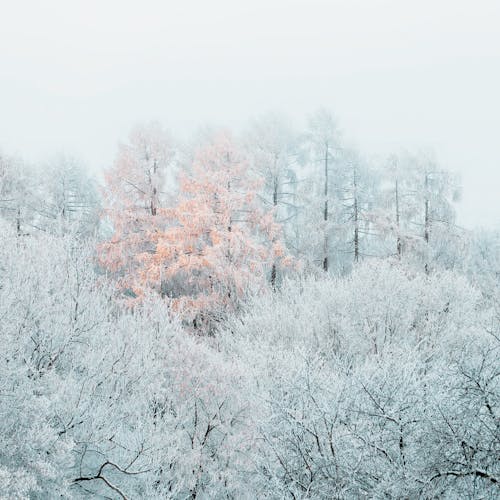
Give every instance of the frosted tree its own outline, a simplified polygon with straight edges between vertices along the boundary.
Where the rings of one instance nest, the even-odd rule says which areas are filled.
[[[40,180],[38,191],[38,200],[36,208],[40,226],[45,227],[49,230],[59,232],[65,232],[72,231],[79,235],[88,236],[96,232],[99,220],[98,214],[100,207],[100,202],[97,187],[83,165],[77,159],[64,155],[60,155],[49,163],[41,168],[38,176]]]
[[[352,256],[351,261],[358,262],[363,256],[370,255],[370,239],[377,236],[377,231],[374,214],[377,196],[378,180],[366,159],[355,149],[344,148],[337,162],[334,172],[336,180],[332,189],[333,193],[332,197],[336,208],[335,224],[338,234],[336,239],[338,251],[343,254]],[[344,263],[343,268],[350,268],[349,263]],[[361,248],[364,242],[365,248]]]
[[[423,160],[421,167],[421,174],[423,178],[423,187],[421,199],[424,214],[423,235],[426,246],[426,257],[425,268],[428,272],[431,265],[429,261],[430,253],[434,254],[432,258],[442,264],[447,266],[447,260],[452,257],[446,251],[446,246],[459,243],[459,235],[456,230],[455,221],[456,216],[453,202],[458,200],[460,194],[457,177],[447,170],[440,168],[435,160],[431,157]]]
[[[293,229],[286,231],[286,229],[295,225],[298,208],[297,197],[297,170],[299,158],[299,141],[298,136],[289,125],[289,121],[283,115],[269,114],[255,121],[246,137],[246,148],[249,153],[249,159],[252,169],[264,182],[260,196],[266,208],[273,210],[275,221],[282,224],[286,235],[288,232],[287,242],[293,240]],[[270,276],[271,286],[276,286],[278,264],[273,263]]]
[[[377,190],[377,178],[372,172],[367,161],[356,150],[340,145],[339,134],[333,123],[327,120],[329,115],[321,115],[323,120],[312,130],[317,132],[309,136],[310,158],[306,181],[304,185],[303,206],[299,217],[305,233],[303,238],[305,242],[303,252],[312,256],[320,254],[321,258],[314,259],[323,269],[342,273],[349,272],[353,262],[359,261],[362,256],[370,253],[376,231],[374,218]],[[321,241],[314,240],[313,232],[321,235]],[[330,131],[330,135],[321,135],[318,131]],[[316,169],[320,163],[321,170]]]
[[[428,272],[433,265],[432,261],[441,266],[452,267],[457,258],[459,252],[453,253],[452,248],[465,250],[463,246],[464,240],[462,232],[455,224],[455,211],[453,203],[459,199],[460,191],[457,177],[439,166],[435,158],[429,153],[412,153],[404,152],[391,157],[387,171],[387,183],[384,195],[389,213],[388,217],[390,230],[396,237],[396,247],[398,255],[408,252],[407,257],[420,260]]]
[[[377,220],[378,226],[384,235],[389,235],[395,239],[395,251],[389,250],[390,255],[395,254],[398,258],[402,258],[403,254],[411,248],[411,241],[414,230],[410,225],[412,214],[416,209],[414,199],[414,189],[417,182],[417,176],[415,170],[411,168],[412,164],[408,160],[408,156],[401,153],[391,155],[383,166],[381,174],[383,178],[380,201],[380,210]]]
[[[274,263],[280,265],[286,262],[285,248],[280,239],[280,227],[275,221],[272,211],[263,212],[257,199],[257,191],[260,187],[260,183],[249,178],[248,162],[228,134],[221,133],[211,143],[197,153],[191,173],[181,177],[178,205],[169,212],[169,217],[177,222],[160,234],[154,253],[143,253],[144,271],[143,276],[145,285],[149,286],[166,281],[168,286],[162,293],[172,298],[174,306],[194,322],[195,326],[217,322],[229,311],[233,311],[246,293],[264,286],[267,274]]]
[[[299,145],[284,119],[274,116],[257,121],[242,145],[228,133],[205,131],[196,138],[196,146],[175,152],[171,139],[155,123],[137,129],[120,149],[115,165],[107,171],[102,225],[109,224],[109,237],[97,245],[93,215],[96,207],[92,183],[76,163],[66,157],[37,169],[0,155],[0,498],[319,498],[498,498],[500,479],[500,340],[500,236],[498,230],[461,232],[455,223],[456,179],[429,155],[399,153],[376,173],[360,153],[341,145],[334,121],[327,112],[319,112]],[[292,262],[283,241],[308,264],[300,274],[281,271]],[[116,279],[134,304],[117,299]],[[177,180],[172,171],[179,162],[186,167]],[[96,267],[96,245],[103,267]],[[310,154],[303,165],[298,151]],[[175,199],[169,195],[173,185],[179,189]]]
[[[396,259],[383,262],[366,261],[354,267],[351,277],[292,280],[277,293],[258,296],[242,317],[228,324],[225,346],[234,357],[244,360],[257,383],[254,389],[255,398],[266,402],[257,423],[263,439],[256,442],[255,475],[258,491],[272,491],[275,497],[351,498],[388,496],[401,497],[438,496],[446,498],[491,496],[497,490],[500,470],[494,455],[498,449],[500,394],[495,360],[500,344],[484,327],[490,324],[477,312],[483,299],[464,277],[452,272],[439,272],[428,276]]]
[[[35,222],[34,206],[36,203],[36,191],[35,170],[30,166],[19,159],[2,155],[0,155],[0,214],[5,220],[9,221],[16,230],[18,236],[26,235],[31,231],[38,229]]]
[[[321,199],[322,229],[323,234],[322,255],[322,267],[325,272],[329,270],[331,217],[331,170],[339,145],[339,132],[336,123],[332,114],[325,109],[321,109],[311,116],[309,123],[308,138],[311,151],[311,160],[315,175],[319,175],[321,189],[318,195]]]
[[[137,258],[140,253],[154,250],[158,231],[164,227],[166,222],[161,212],[165,207],[167,198],[165,184],[175,156],[175,152],[172,140],[158,123],[153,122],[145,126],[137,126],[131,134],[128,143],[119,145],[118,155],[112,168],[106,171],[104,196],[105,214],[111,226],[112,237],[100,247],[100,258],[105,267],[121,276],[124,287],[133,290],[139,264]]]
[[[228,494],[241,498],[245,483],[241,471],[249,468],[248,455],[254,437],[248,418],[254,404],[246,399],[248,380],[240,365],[183,331],[178,322],[166,313],[165,306],[159,299],[144,302],[132,312],[113,302],[113,290],[95,275],[93,261],[93,244],[75,240],[73,234],[57,235],[41,232],[20,239],[13,227],[0,220],[0,316],[2,320],[0,352],[0,443],[3,451],[0,457],[0,497],[11,498],[86,497],[90,495],[123,498],[182,498],[200,496],[218,497]]]

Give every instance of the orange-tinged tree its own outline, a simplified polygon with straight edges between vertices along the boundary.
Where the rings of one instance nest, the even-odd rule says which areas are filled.
[[[191,174],[184,174],[180,180],[180,193],[177,206],[166,213],[177,222],[160,233],[155,253],[143,252],[142,259],[144,263],[143,283],[149,287],[166,281],[167,287],[161,291],[171,300],[173,307],[177,309],[196,326],[211,327],[228,312],[237,308],[239,301],[247,292],[258,290],[266,285],[266,275],[275,261],[285,266],[288,259],[280,237],[281,229],[274,219],[272,211],[264,212],[256,197],[261,182],[249,178],[248,164],[242,153],[227,133],[221,133],[208,145],[197,152]]]
[[[142,265],[139,257],[145,252],[154,252],[158,232],[163,228],[166,222],[161,210],[165,207],[165,181],[172,164],[175,154],[171,138],[158,123],[154,122],[147,125],[136,127],[131,133],[128,143],[120,145],[115,163],[105,174],[105,214],[112,227],[112,237],[101,245],[100,252],[101,263],[109,270],[116,274],[123,287],[137,293],[141,288],[138,272]]]

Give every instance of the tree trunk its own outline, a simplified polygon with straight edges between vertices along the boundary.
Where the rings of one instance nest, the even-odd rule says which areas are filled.
[[[21,211],[20,207],[17,208],[16,221],[16,226],[17,236],[20,236],[21,234]]]
[[[396,177],[395,184],[395,190],[396,212],[396,223],[397,239],[396,244],[397,254],[400,259],[402,255],[402,244],[400,232],[400,220],[399,199],[399,195],[398,180]]]
[[[273,202],[274,210],[276,211],[277,206],[278,202],[278,178],[275,176],[273,180]],[[271,272],[270,283],[273,290],[277,289],[276,288],[277,270],[277,266],[276,261],[273,261]],[[274,239],[273,242],[274,244]]]
[[[325,145],[324,172],[324,209],[323,216],[325,228],[324,229],[324,243],[323,270],[327,273],[329,266],[329,252],[328,229],[328,220],[329,216],[328,207],[328,156],[329,148],[327,142]]]
[[[158,202],[158,188],[156,184],[157,163],[155,159],[154,161],[153,170],[153,175],[151,180],[152,188],[152,194],[150,207],[152,216],[156,216],[157,214]]]
[[[429,241],[430,224],[429,205],[429,200],[428,187],[429,181],[428,177],[429,175],[427,172],[425,175],[425,204],[424,227],[424,240],[426,244],[425,266],[424,267],[426,274],[430,273],[429,272],[429,266],[428,259],[429,247],[428,249]]]
[[[354,261],[358,263],[359,257],[359,221],[358,204],[357,187],[356,168],[354,165],[353,176],[354,198]]]

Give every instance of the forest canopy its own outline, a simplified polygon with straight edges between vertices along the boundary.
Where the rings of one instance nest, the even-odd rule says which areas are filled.
[[[0,154],[0,498],[273,498],[496,498],[500,493],[500,233],[494,230],[466,230],[457,223],[456,208],[461,189],[459,178],[430,152],[400,150],[375,160],[345,142],[333,113],[323,109],[312,114],[303,130],[296,130],[285,116],[267,113],[240,131],[205,129],[183,143],[156,121],[136,126],[118,147],[114,163],[95,177],[77,159],[62,154],[46,165],[31,165],[5,153]]]

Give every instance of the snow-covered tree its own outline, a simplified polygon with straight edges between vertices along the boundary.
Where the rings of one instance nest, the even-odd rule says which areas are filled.
[[[455,223],[456,178],[428,155],[400,153],[375,169],[375,162],[343,144],[330,112],[316,113],[306,133],[297,136],[282,117],[269,116],[255,122],[240,142],[229,133],[206,129],[188,146],[177,148],[157,123],[137,128],[120,149],[114,166],[106,172],[101,222],[95,219],[100,202],[88,171],[67,156],[40,167],[0,155],[0,498],[157,498],[180,499],[211,498],[347,498],[498,498],[500,489],[500,391],[498,363],[500,352],[500,238],[497,231],[461,231]],[[290,265],[296,272],[281,272]]]
[[[8,221],[15,229],[19,236],[25,235],[32,231],[37,229],[34,219],[34,205],[37,199],[35,195],[35,191],[36,184],[34,176],[34,169],[19,159],[0,154],[0,214],[3,219]]]
[[[39,189],[39,200],[37,211],[41,226],[46,227],[50,230],[63,232],[72,231],[79,235],[88,236],[96,232],[99,220],[100,202],[96,183],[86,171],[84,166],[74,158],[64,155],[60,155],[51,162],[42,168],[38,175],[42,178]]]
[[[276,221],[282,225],[288,245],[293,245],[294,235],[296,231],[297,214],[299,210],[297,196],[297,170],[300,157],[300,145],[298,135],[291,127],[288,119],[284,116],[276,114],[268,114],[253,122],[252,127],[248,132],[246,138],[246,148],[248,152],[250,165],[255,174],[264,180],[263,186],[259,194],[265,208],[272,209]],[[276,286],[278,264],[273,262],[270,279],[272,287]]]
[[[3,451],[0,457],[0,496],[8,498],[47,498],[55,495],[67,498],[98,496],[129,498],[220,496],[227,493],[240,497],[245,485],[240,472],[248,468],[248,453],[253,434],[247,416],[253,404],[245,398],[247,377],[240,365],[188,334],[157,299],[145,302],[133,312],[123,309],[112,300],[113,292],[94,272],[91,244],[75,242],[73,235],[59,236],[41,234],[20,240],[14,228],[4,230],[0,246],[0,316],[2,320],[0,358],[0,441]]]
[[[331,170],[333,165],[337,158],[340,146],[338,126],[332,114],[327,109],[320,109],[309,118],[309,127],[307,135],[310,152],[310,157],[312,170],[311,175],[318,180],[318,185],[314,180],[312,185],[317,187],[315,195],[320,202],[320,211],[322,223],[322,231],[323,235],[321,265],[324,271],[329,271],[330,247],[330,235],[332,227],[331,220],[331,187],[332,179]]]
[[[105,214],[111,225],[112,237],[101,245],[100,254],[101,262],[107,269],[118,274],[124,288],[133,289],[137,278],[138,261],[137,256],[142,252],[152,250],[155,245],[157,232],[165,226],[166,222],[160,211],[166,207],[167,200],[165,184],[174,160],[175,152],[172,140],[158,123],[154,122],[144,126],[138,126],[132,131],[128,143],[120,145],[115,163],[105,174]]]
[[[144,264],[143,281],[145,287],[156,288],[161,285],[161,292],[170,298],[174,307],[197,325],[218,322],[227,312],[234,311],[240,301],[248,292],[265,286],[266,277],[273,265],[280,266],[286,262],[285,248],[281,240],[280,226],[275,222],[272,210],[263,211],[257,199],[258,180],[250,179],[247,160],[229,135],[222,133],[216,137],[212,143],[198,152],[190,174],[181,177],[179,199],[176,207],[166,212],[173,225],[158,233],[157,246],[153,252],[143,254],[141,258]]]

